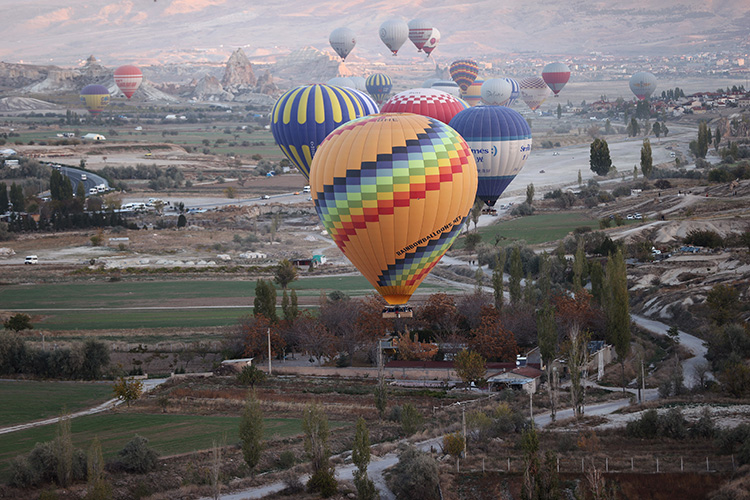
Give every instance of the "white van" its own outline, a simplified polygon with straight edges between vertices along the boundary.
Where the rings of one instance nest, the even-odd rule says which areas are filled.
[[[38,259],[37,255],[30,255],[25,257],[24,265],[25,264],[33,265],[38,264]]]
[[[306,193],[310,193],[311,191],[311,189],[309,185],[305,186],[304,185],[303,192]]]

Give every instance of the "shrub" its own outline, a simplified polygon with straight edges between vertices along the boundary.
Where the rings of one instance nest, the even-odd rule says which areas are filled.
[[[266,378],[266,374],[255,366],[252,365],[243,367],[242,371],[237,375],[237,382],[242,385],[254,387],[255,383],[262,383]]]
[[[423,420],[423,416],[415,406],[409,402],[403,405],[400,422],[401,422],[402,429],[407,436],[414,434],[422,424]]]
[[[659,419],[657,411],[655,409],[651,409],[644,412],[639,419],[629,421],[626,427],[626,435],[631,437],[652,439],[656,437],[659,429],[658,421]]]
[[[402,411],[402,407],[398,405],[396,405],[391,408],[391,411],[388,417],[388,420],[394,422],[399,422],[401,421]]]
[[[534,211],[533,206],[525,202],[515,206],[511,212],[511,215],[516,216],[526,216],[533,215]]]
[[[294,466],[296,462],[296,456],[294,452],[287,450],[281,453],[277,461],[277,467],[282,470],[288,469]]]
[[[442,447],[444,453],[456,457],[460,457],[464,449],[465,440],[459,431],[454,433],[446,434],[443,438],[443,442]]]
[[[668,180],[664,179],[659,179],[654,184],[656,188],[661,189],[670,189],[672,186],[670,182]]]
[[[322,468],[315,472],[310,478],[307,484],[307,491],[310,493],[319,492],[324,499],[335,495],[338,491],[338,483],[334,475],[334,471],[331,469]]]
[[[687,429],[685,420],[680,409],[676,408],[671,408],[667,413],[659,418],[659,434],[665,437],[676,439],[684,439],[687,435]]]
[[[724,246],[724,240],[719,234],[711,230],[693,230],[688,232],[683,241],[686,244],[711,248],[718,248]]]
[[[439,490],[438,464],[434,458],[427,454],[419,451],[413,447],[409,447],[399,456],[399,462],[393,467],[393,471],[388,484],[398,499],[425,500],[432,500],[440,497]]]
[[[616,186],[618,187],[614,188],[611,194],[616,198],[624,196],[630,196],[631,194],[631,188],[627,186]]]
[[[711,416],[710,410],[708,408],[704,408],[698,421],[691,427],[690,432],[691,436],[697,438],[705,438],[707,439],[714,438],[716,434],[716,427],[714,421]]]
[[[148,439],[140,436],[136,435],[132,440],[128,442],[122,450],[118,454],[120,463],[125,470],[129,472],[140,473],[150,472],[156,468],[158,455],[153,449],[148,446]]]

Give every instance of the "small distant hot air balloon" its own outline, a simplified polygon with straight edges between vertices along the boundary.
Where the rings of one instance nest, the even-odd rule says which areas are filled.
[[[289,160],[296,165],[305,177],[309,179],[309,168],[318,146],[326,136],[343,123],[366,115],[367,109],[358,96],[348,89],[332,86],[316,84],[315,85],[301,86],[287,92],[278,99],[271,112],[271,130],[277,144]]]
[[[129,100],[142,83],[142,72],[136,66],[130,65],[125,65],[117,68],[114,73],[114,80],[118,87]]]
[[[527,122],[518,112],[503,106],[479,106],[458,113],[449,124],[468,142],[476,161],[478,174],[478,186],[476,195],[489,206],[493,206],[498,198],[520,171],[531,151],[531,131]]]
[[[409,27],[408,36],[409,40],[415,45],[419,52],[422,52],[424,44],[428,41],[432,31],[433,26],[430,22],[424,19],[414,19],[408,22],[408,29]]]
[[[334,51],[340,56],[343,62],[356,45],[356,34],[352,29],[345,27],[341,27],[333,30],[329,37],[329,42]]]
[[[388,75],[381,73],[377,73],[369,76],[366,80],[366,89],[367,91],[379,105],[389,98],[392,87],[392,81]]]
[[[423,49],[428,58],[436,47],[440,40],[440,33],[437,28],[433,28],[430,35],[425,43],[424,42]]]
[[[440,90],[449,93],[455,97],[460,98],[461,94],[460,88],[457,83],[451,80],[437,80],[432,82],[429,88]]]
[[[487,105],[497,106],[506,104],[511,97],[512,91],[512,86],[508,79],[502,78],[487,79],[482,85],[481,90],[481,100]]]
[[[413,113],[433,118],[447,124],[458,112],[468,107],[466,103],[460,99],[440,90],[420,88],[421,89],[413,89],[397,93],[381,106],[381,113]]]
[[[477,79],[471,84],[465,92],[462,92],[462,97],[466,102],[470,106],[477,106],[481,101],[481,89],[483,85],[484,81],[480,79]]]
[[[557,96],[569,80],[571,72],[569,68],[566,64],[559,62],[549,63],[543,68],[542,77],[545,82],[553,92]]]
[[[330,79],[326,83],[326,85],[333,86],[351,88],[355,88],[355,82],[351,78],[347,77],[335,77]]]
[[[380,27],[379,34],[382,41],[391,51],[394,56],[395,56],[400,48],[408,38],[409,34],[409,26],[405,21],[396,19],[384,21]]]
[[[522,99],[532,111],[536,111],[542,104],[550,94],[551,90],[542,78],[536,77],[530,77],[520,80],[519,85]]]
[[[469,87],[476,79],[478,75],[478,65],[476,61],[466,59],[462,60],[457,60],[450,64],[450,70],[449,68],[451,78],[460,86],[462,92],[466,92]]]
[[[646,72],[637,72],[630,77],[629,84],[630,88],[634,95],[640,100],[648,99],[656,89],[657,85],[657,79],[652,73]]]
[[[91,115],[98,116],[109,103],[110,99],[110,95],[108,89],[102,85],[92,84],[84,87],[80,93],[80,99]]]
[[[456,131],[437,120],[412,114],[379,114],[352,121],[338,128],[321,144],[313,161],[310,179],[312,195],[319,218],[341,251],[391,306],[405,304],[423,280],[444,254],[458,235],[474,201],[477,182],[476,166],[468,145]]]

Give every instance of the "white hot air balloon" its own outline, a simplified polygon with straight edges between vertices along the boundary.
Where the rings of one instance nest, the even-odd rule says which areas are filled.
[[[345,27],[340,27],[332,31],[329,37],[329,43],[337,54],[344,60],[345,60],[356,44],[356,35],[352,29]]]
[[[481,97],[483,102],[488,105],[505,105],[511,97],[512,91],[512,85],[506,78],[494,78],[486,80],[482,85],[481,90]]]
[[[437,80],[431,84],[430,88],[441,90],[450,94],[457,98],[461,98],[461,91],[459,85],[455,82],[451,80]]]
[[[356,88],[356,84],[351,78],[347,77],[335,77],[330,79],[326,83],[326,85],[333,86],[348,88]]]
[[[360,76],[353,76],[348,78],[353,81],[355,86],[354,88],[359,91],[366,92],[366,80],[364,77]]]
[[[640,100],[648,99],[652,93],[656,90],[657,84],[657,79],[652,73],[646,72],[637,72],[630,77],[629,84],[630,88],[634,95]]]
[[[409,37],[409,26],[404,20],[392,19],[384,22],[380,27],[379,34],[382,41],[391,51],[394,56]]]
[[[433,26],[430,22],[424,19],[414,19],[408,22],[408,26],[409,30],[408,35],[409,38],[419,51],[417,52],[422,52],[424,44],[428,41],[432,31]]]
[[[423,50],[427,55],[428,58],[432,52],[436,47],[440,40],[440,33],[437,28],[433,28],[431,33],[428,39],[423,46]]]
[[[532,111],[536,111],[543,103],[552,92],[550,88],[541,77],[528,77],[521,80],[519,83],[521,98]]]

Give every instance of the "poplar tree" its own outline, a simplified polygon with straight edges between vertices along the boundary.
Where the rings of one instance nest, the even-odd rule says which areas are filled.
[[[506,258],[506,253],[504,248],[500,248],[499,252],[496,254],[493,268],[492,281],[495,308],[499,313],[502,309],[504,300],[504,290],[503,275]]]
[[[0,213],[6,212],[8,208],[9,202],[7,187],[5,183],[0,183]]]
[[[277,322],[276,307],[276,290],[272,282],[263,279],[259,279],[256,284],[254,303],[254,308],[253,312],[254,316],[262,315],[268,319],[273,323]]]
[[[603,304],[607,322],[608,339],[613,346],[620,362],[622,371],[622,383],[623,393],[625,389],[625,382],[624,362],[630,351],[631,331],[630,322],[626,267],[622,251],[618,249],[616,253],[608,258],[605,275],[604,293],[606,297]]]
[[[612,162],[607,142],[604,140],[597,138],[590,144],[590,169],[598,175],[603,176],[607,175],[612,165]]]
[[[587,271],[587,264],[583,241],[581,238],[579,238],[573,264],[573,290],[576,295],[583,290],[584,279]]]
[[[264,424],[262,411],[258,400],[254,391],[250,390],[248,394],[243,412],[240,420],[239,435],[243,457],[251,471],[256,467],[260,460],[263,448],[263,438]]]
[[[365,420],[360,416],[357,421],[354,442],[352,452],[352,461],[357,468],[354,472],[354,483],[357,490],[357,500],[374,500],[377,496],[376,488],[373,482],[367,475],[367,470],[370,460],[370,447],[369,432]]]
[[[554,315],[554,310],[548,302],[544,308],[539,311],[537,317],[537,325],[538,339],[540,351],[545,368],[551,408],[551,420],[555,421],[557,397],[556,396],[556,382],[553,378],[552,365],[557,354],[558,344],[558,335]]]
[[[641,150],[640,165],[642,174],[648,179],[653,171],[653,165],[652,150],[649,138],[644,138],[643,143]]]
[[[511,253],[510,266],[509,291],[511,304],[515,306],[519,303],[522,297],[521,282],[523,275],[523,269],[521,257],[520,247],[517,246],[513,248]]]

